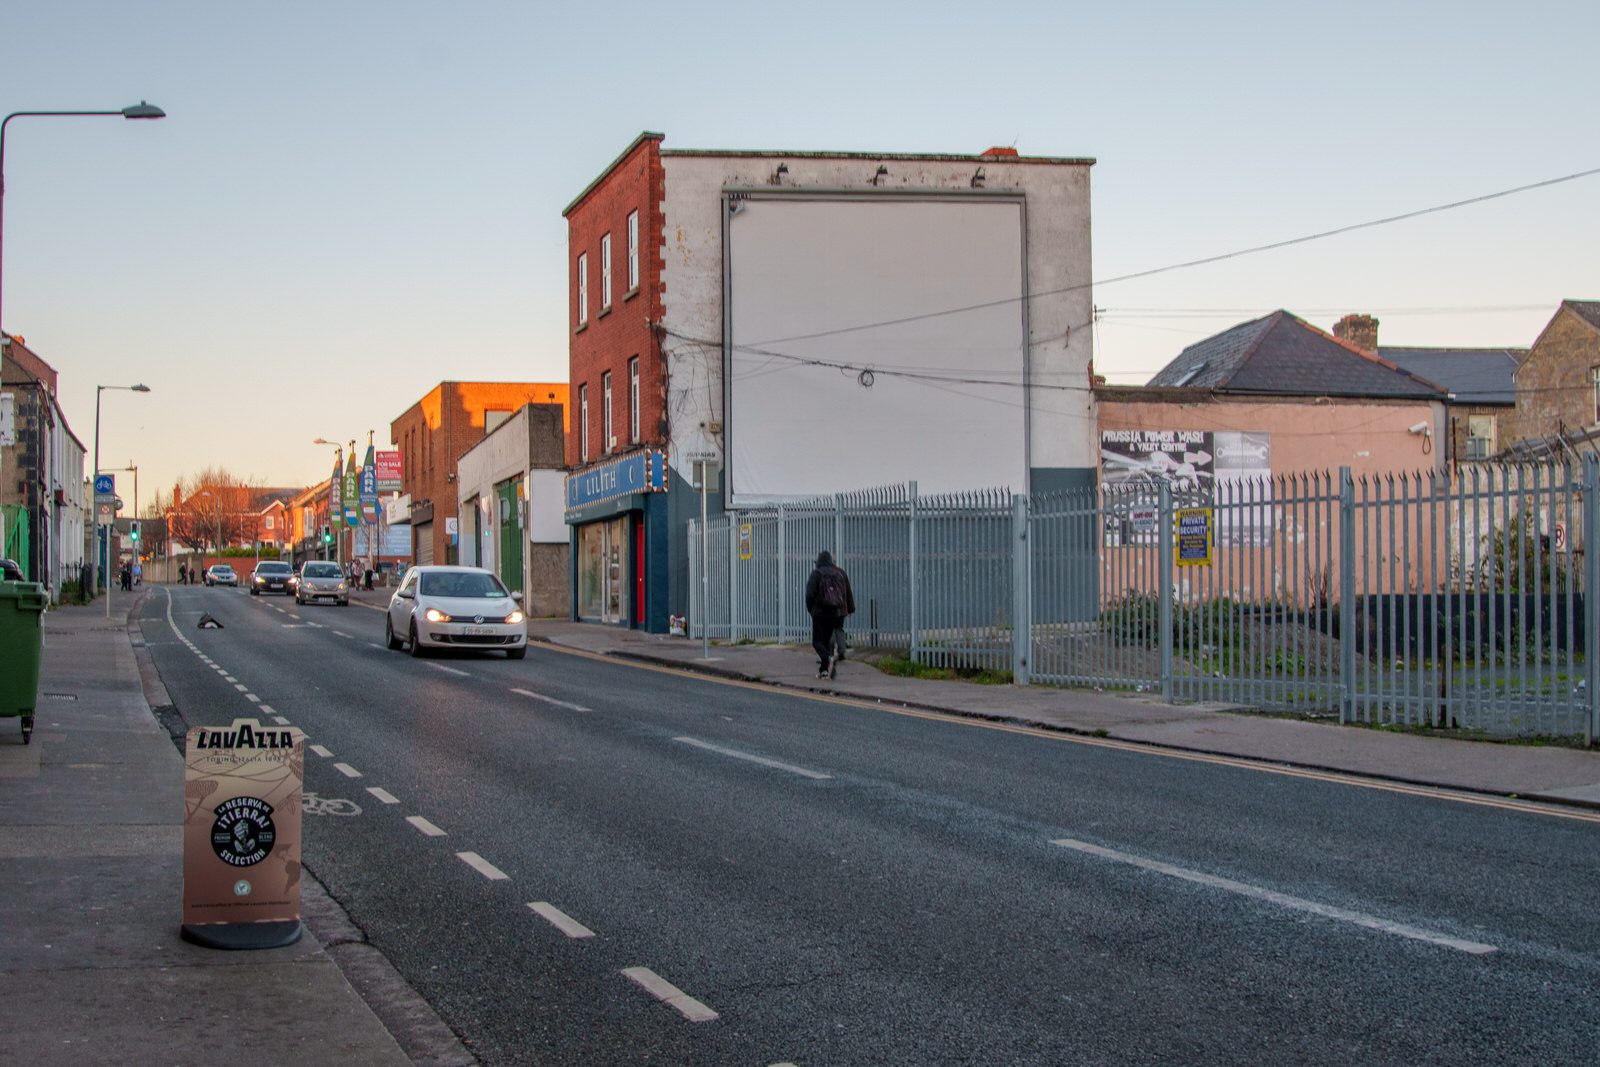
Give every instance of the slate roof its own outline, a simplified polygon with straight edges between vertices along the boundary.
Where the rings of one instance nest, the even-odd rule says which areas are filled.
[[[1527,349],[1493,348],[1380,347],[1377,353],[1402,369],[1449,389],[1455,401],[1464,404],[1495,404],[1512,405],[1516,402],[1512,374],[1527,353]]]
[[[1191,345],[1149,381],[1148,386],[1204,388],[1223,394],[1443,399],[1447,391],[1434,382],[1327,334],[1282,309]]]
[[[1569,300],[1563,300],[1563,305],[1571,310],[1597,329],[1600,329],[1600,301]]]

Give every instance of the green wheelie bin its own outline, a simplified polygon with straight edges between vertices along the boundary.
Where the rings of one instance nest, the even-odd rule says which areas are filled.
[[[43,616],[50,599],[41,584],[29,582],[0,581],[0,717],[20,717],[23,742],[30,743],[33,730],[42,656]]]

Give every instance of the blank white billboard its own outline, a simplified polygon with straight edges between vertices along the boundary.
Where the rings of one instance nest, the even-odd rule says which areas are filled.
[[[1027,486],[1024,209],[1020,198],[977,195],[912,196],[887,192],[881,195],[734,194],[727,222],[727,342],[725,430],[729,505],[744,507],[916,480],[923,494],[993,486]]]

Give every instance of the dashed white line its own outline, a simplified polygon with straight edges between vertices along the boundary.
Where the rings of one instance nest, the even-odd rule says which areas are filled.
[[[533,699],[579,712],[591,712],[590,708],[560,700],[521,688],[512,688],[511,692]]]
[[[348,639],[352,639],[352,635],[341,631],[334,630],[330,631],[339,637]]]
[[[509,880],[508,876],[475,852],[457,852],[457,857],[489,880]]]
[[[594,932],[550,904],[542,902],[528,902],[527,907],[569,937],[574,939],[594,937]]]
[[[1322,904],[1244,883],[1106,848],[1075,839],[1053,839],[1052,844],[1101,858],[1115,861],[1184,880],[1331,919],[1472,954],[1483,955],[1497,951],[1496,946],[1451,937],[1416,927],[1345,909]]]
[[[435,825],[425,818],[419,815],[407,816],[406,821],[426,836],[433,837],[445,836],[445,831]]]
[[[274,721],[279,725],[290,725],[290,721],[287,717],[281,716],[274,716]],[[266,706],[262,705],[263,710],[265,710]]]
[[[621,973],[661,1001],[671,1006],[691,1022],[705,1022],[717,1019],[719,1015],[703,1003],[688,995],[646,967],[631,967],[624,969]]]
[[[381,787],[368,787],[367,791],[373,796],[381,802],[387,805],[394,805],[399,803],[399,799]]]
[[[311,751],[318,756],[324,758],[328,758],[332,756],[331,750],[319,744],[313,744],[308,746]]]
[[[686,736],[673,737],[674,741],[690,745],[705,750],[795,774],[814,780],[830,780],[830,775],[748,753],[716,745]]]
[[[379,650],[386,650],[385,647],[379,644],[369,642],[368,647]]]
[[[450,667],[440,664],[431,662],[426,664],[430,668],[455,675],[466,677],[470,677],[469,672]]]
[[[248,701],[258,704],[260,703],[260,697],[247,691],[244,695]]]
[[[348,778],[358,778],[362,776],[361,772],[346,763],[339,762],[332,765]]]
[[[248,691],[248,686],[243,683],[235,682],[234,685],[235,689],[241,692]]]
[[[275,709],[270,706],[265,704],[261,704],[259,710],[263,713],[269,715],[276,715]]]

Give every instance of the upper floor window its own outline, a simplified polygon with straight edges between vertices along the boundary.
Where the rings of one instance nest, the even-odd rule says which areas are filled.
[[[613,406],[612,373],[608,371],[603,374],[602,417],[603,432],[602,437],[602,450],[609,452],[615,447],[615,440],[613,434]]]
[[[640,414],[639,410],[640,390],[640,378],[639,357],[635,356],[629,360],[629,400],[630,442],[635,443],[640,442]]]
[[[608,309],[612,303],[612,244],[611,233],[606,233],[601,240],[601,309]]]
[[[587,384],[582,384],[579,393],[580,421],[579,433],[580,437],[580,461],[585,462],[589,459],[589,417]]]
[[[637,289],[639,285],[639,214],[636,209],[627,216],[627,284],[630,292]]]
[[[587,253],[581,253],[577,259],[578,311],[578,324],[581,326],[587,323],[588,315],[587,260]]]
[[[1591,386],[1591,423],[1600,423],[1600,366],[1590,367],[1589,375]]]

